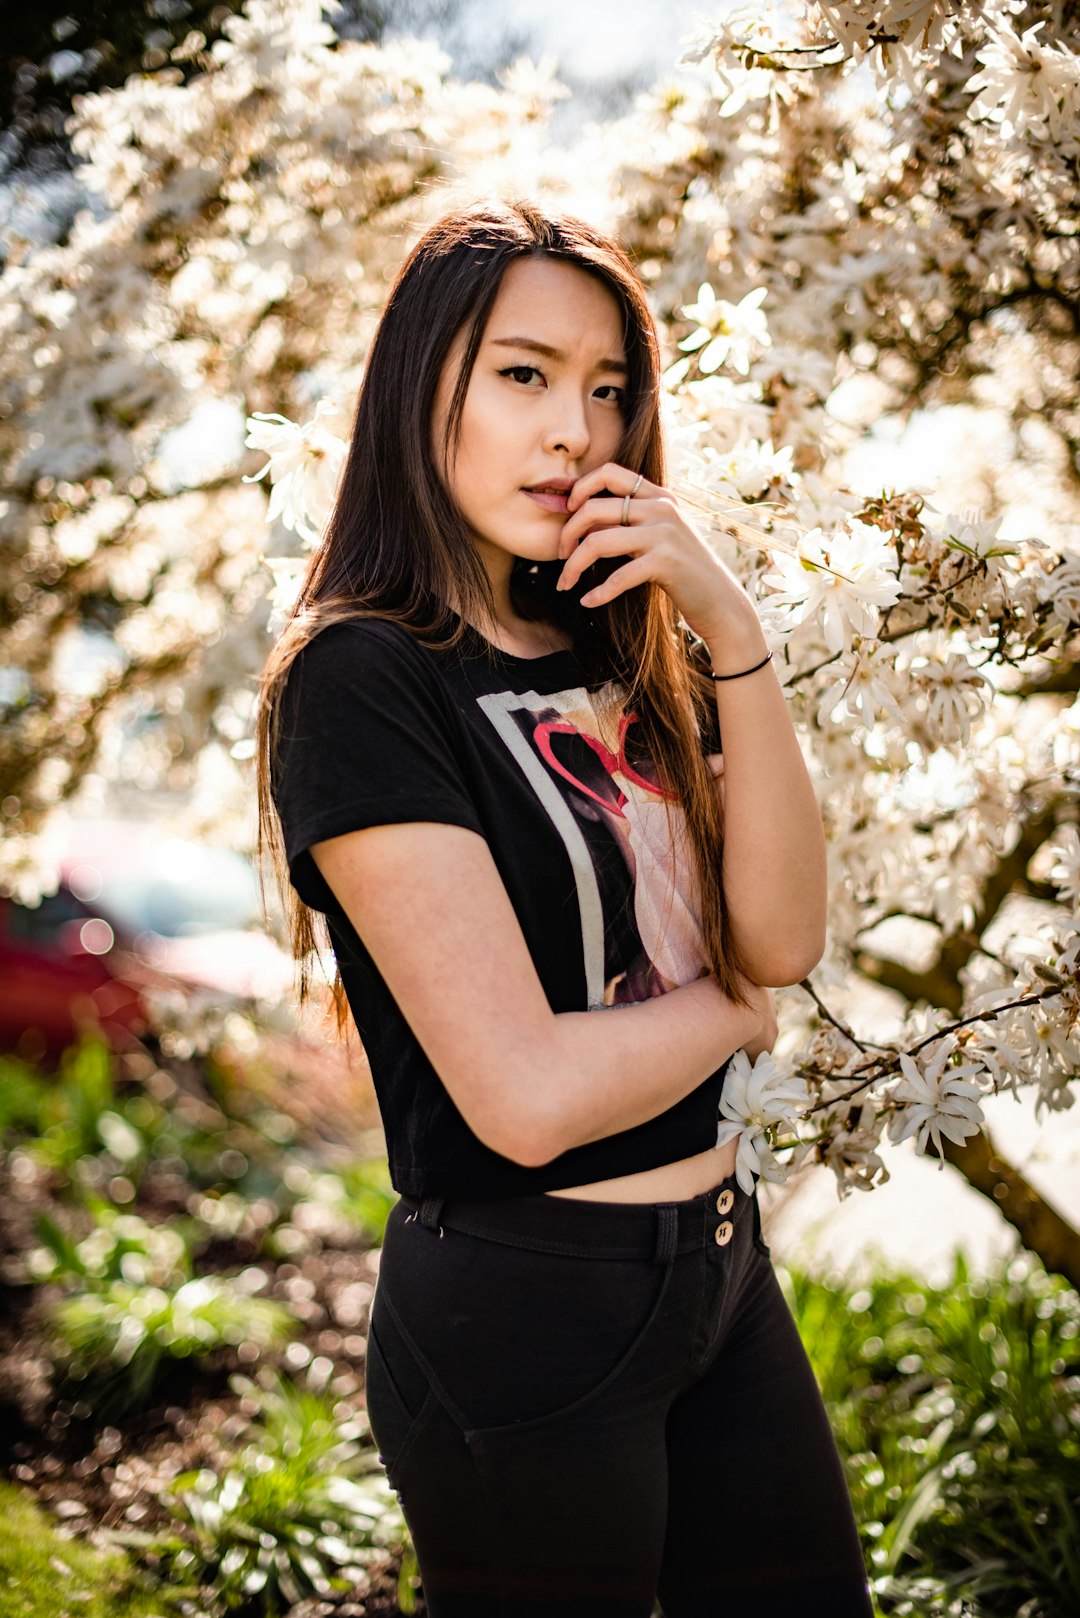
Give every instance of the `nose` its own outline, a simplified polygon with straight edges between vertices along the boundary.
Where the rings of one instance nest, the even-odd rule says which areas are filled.
[[[573,459],[579,459],[586,454],[590,443],[590,434],[585,404],[576,390],[552,388],[550,396],[551,404],[545,431],[544,446],[549,453],[561,452]]]

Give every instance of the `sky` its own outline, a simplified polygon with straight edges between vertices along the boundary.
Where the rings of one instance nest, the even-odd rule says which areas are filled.
[[[578,79],[605,80],[617,75],[660,74],[677,59],[681,39],[691,32],[695,16],[719,16],[734,8],[729,0],[719,4],[696,0],[589,0],[516,0],[500,9],[500,15],[523,32],[528,31],[542,50],[553,54]],[[488,3],[474,3],[468,10],[467,26],[478,32],[486,28],[492,9]]]
[[[616,115],[629,109],[631,95],[674,73],[685,42],[704,18],[716,19],[730,13],[741,0],[583,0],[515,0],[497,6],[490,0],[459,0],[454,21],[432,26],[408,27],[409,18],[422,17],[438,0],[414,0],[400,8],[401,31],[433,34],[452,57],[455,73],[466,78],[483,74],[507,37],[535,59],[545,55],[555,56],[561,78],[575,93],[572,101],[555,104],[550,130],[553,141],[572,140],[579,123],[585,119]]]

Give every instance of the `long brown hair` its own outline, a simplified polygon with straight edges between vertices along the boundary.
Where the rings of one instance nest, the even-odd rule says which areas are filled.
[[[271,758],[277,745],[282,687],[293,660],[311,639],[334,621],[373,616],[397,622],[434,650],[451,650],[475,626],[497,622],[492,585],[469,531],[438,471],[431,446],[435,390],[453,340],[463,330],[465,351],[445,424],[446,465],[452,464],[465,396],[486,324],[506,268],[522,257],[550,255],[598,277],[621,307],[627,367],[624,432],[616,459],[662,485],[665,473],[659,409],[660,359],[655,324],[631,259],[618,243],[575,217],[547,214],[525,200],[497,200],[448,214],[433,224],[411,249],[393,284],[370,349],[354,412],[349,448],[325,535],[306,569],[295,605],[267,660],[260,682],[256,727],[259,865],[269,851],[299,970],[300,1004],[310,996],[310,955],[329,941],[324,925],[291,888],[271,785]],[[513,604],[522,617],[549,622],[568,633],[591,683],[611,678],[625,687],[625,708],[638,716],[637,739],[674,801],[682,805],[694,861],[704,954],[723,991],[740,1004],[748,1003],[737,976],[741,965],[728,931],[722,878],[723,816],[697,731],[715,705],[713,682],[693,661],[672,599],[660,586],[646,581],[592,611],[580,607],[575,591],[555,592],[561,561],[515,565],[510,581]],[[619,558],[595,563],[579,581],[583,592],[619,565]],[[338,972],[332,986],[340,1033],[348,1024],[348,1010]]]

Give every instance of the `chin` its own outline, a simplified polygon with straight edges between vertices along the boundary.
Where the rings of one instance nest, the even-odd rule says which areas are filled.
[[[508,546],[512,551],[516,565],[555,562],[559,560],[558,555],[559,533],[556,529],[547,538],[526,540],[519,545]]]

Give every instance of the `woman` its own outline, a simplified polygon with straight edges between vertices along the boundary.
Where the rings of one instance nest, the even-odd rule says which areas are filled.
[[[819,813],[752,601],[689,526],[664,481],[657,339],[641,285],[621,248],[586,225],[518,202],[475,207],[439,220],[413,249],[393,286],[370,353],[333,516],[264,675],[259,721],[261,830],[279,860],[299,958],[314,945],[313,911],[325,916],[339,979],[371,1063],[395,1189],[371,1314],[366,1374],[369,1421],[410,1528],[432,1618],[584,1614],[628,1618],[742,1613],[863,1618],[871,1611],[850,1499],[819,1391],[762,1241],[757,1201],[734,1178],[735,1141],[716,1147],[717,1105],[732,1052],[770,1049],[777,1029],[770,985],[798,982],[822,955],[826,863]]]

